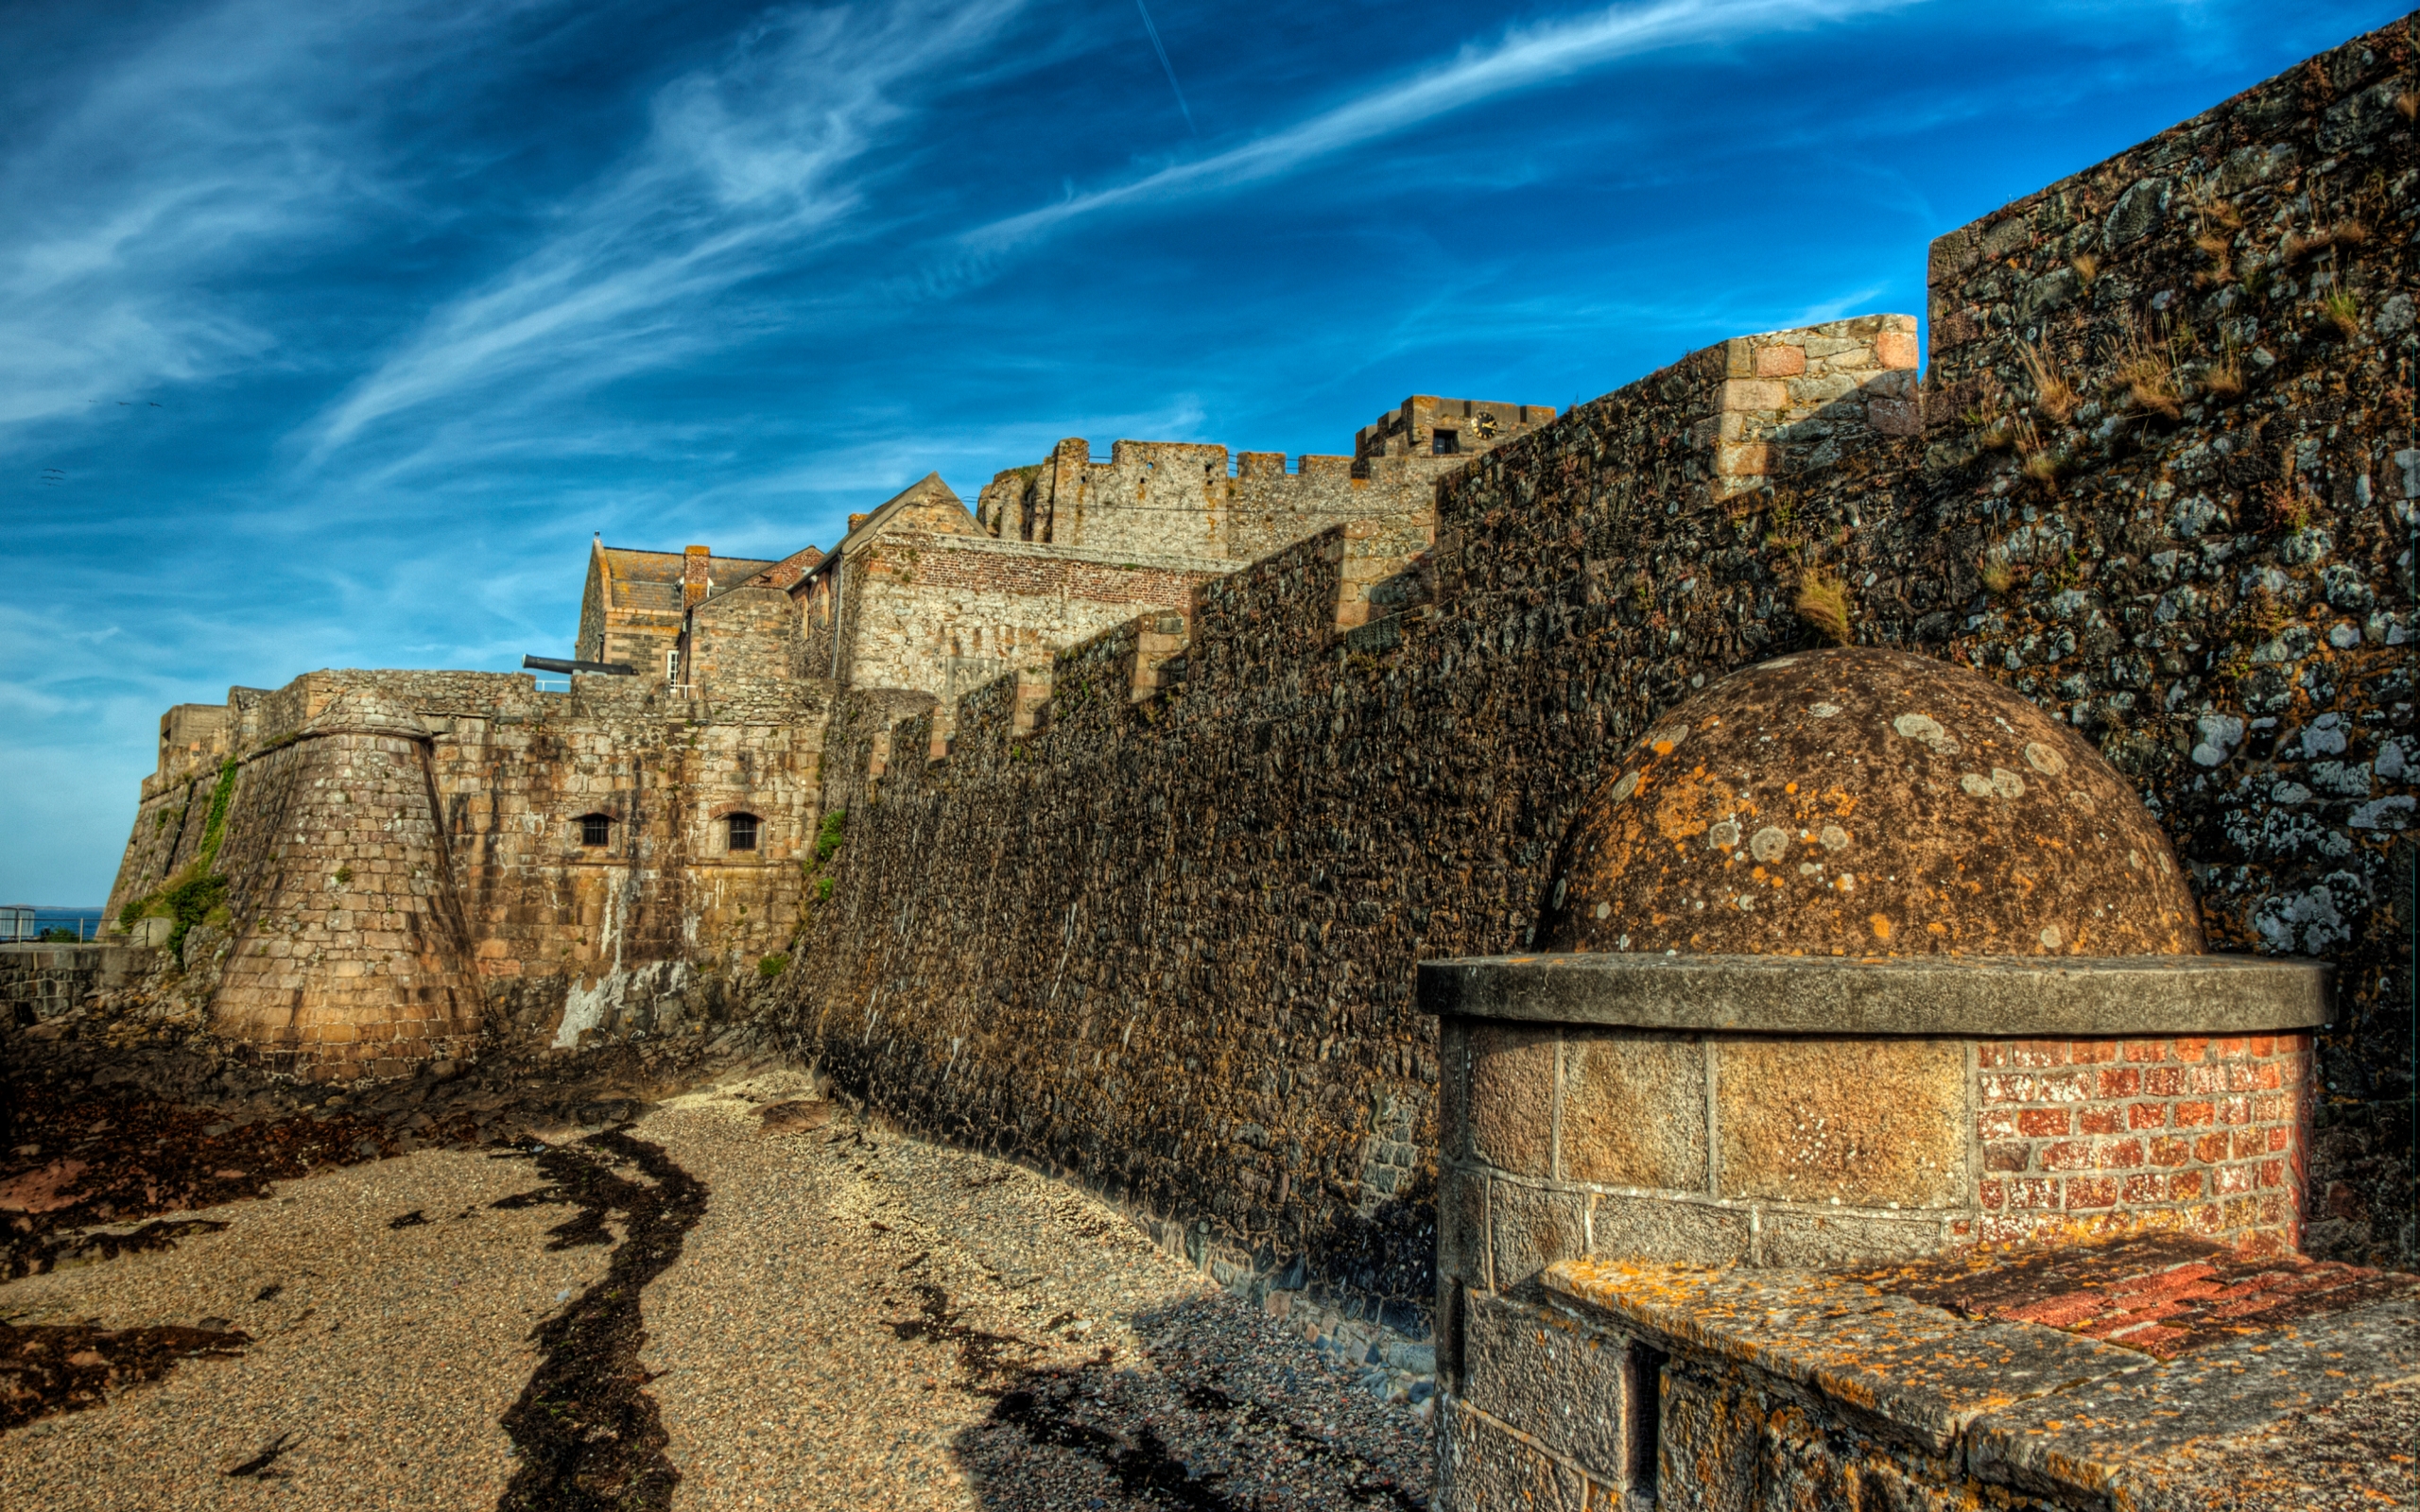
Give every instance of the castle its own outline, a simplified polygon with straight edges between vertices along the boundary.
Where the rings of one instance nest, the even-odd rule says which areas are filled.
[[[2382,1282],[2277,1263],[2354,1311],[2154,1369],[2100,1341],[2026,1355],[2025,1368],[2113,1394],[2106,1444],[2003,1376],[2012,1336],[1956,1268],[1989,1243],[2146,1235],[2233,1286],[2219,1242],[2410,1267],[2420,1255],[2410,1142],[2415,530],[2420,528],[2414,25],[2365,35],[1932,243],[1927,320],[1883,314],[1724,340],[1570,411],[1415,398],[1327,459],[1121,441],[1102,464],[1079,441],[992,480],[971,511],[934,477],[859,517],[831,552],[768,561],[594,547],[578,660],[567,692],[504,673],[324,672],[168,713],[112,901],[224,1040],[311,1075],[384,1074],[512,1034],[560,1045],[742,1022],[902,1123],[1061,1172],[1121,1201],[1218,1280],[1344,1351],[1433,1364],[1448,1386],[1448,1504],[1614,1504],[1687,1452],[1742,1485],[1883,1504],[2200,1504],[2245,1435],[2381,1377],[2280,1365],[2313,1340],[2408,1372],[2409,1325],[2359,1335]],[[1785,726],[1863,742],[1973,808],[1977,829],[1919,833],[1920,803],[1784,826],[1735,806]],[[1792,687],[1827,643],[1920,663],[1922,706],[1804,687],[1718,740],[1741,686]],[[1707,785],[1719,753],[1728,802],[1615,866],[1625,782]],[[1719,876],[1755,878],[1717,900],[1739,916],[1822,905],[1820,931],[1686,929]],[[1995,1295],[2064,1317],[2059,1278],[2027,1272]],[[1828,790],[1804,773],[1755,801],[1793,814]],[[2175,1463],[2124,1461],[2152,1422]]]
[[[1351,526],[1373,599],[1433,539],[1436,481],[1495,446],[1549,422],[1551,407],[1414,396],[1358,433],[1355,456],[1230,455],[1223,446],[1121,441],[1098,464],[1081,439],[1061,442],[1045,463],[1001,472],[973,511],[935,474],[859,515],[829,555],[811,545],[777,560],[592,544],[568,688],[544,691],[531,675],[357,670],[310,673],[276,692],[236,687],[224,705],[177,705],[161,719],[159,753],[108,908],[120,926],[174,947],[198,1008],[271,1063],[316,1075],[384,1074],[469,1051],[493,1021],[569,1048],[587,1035],[647,1032],[705,1010],[793,936],[817,834],[832,802],[821,781],[825,725],[841,693],[873,689],[894,713],[938,707],[929,747],[940,753],[960,697],[1000,678],[1035,682],[1057,654],[1140,613],[1182,617],[1199,586],[1321,530]]]

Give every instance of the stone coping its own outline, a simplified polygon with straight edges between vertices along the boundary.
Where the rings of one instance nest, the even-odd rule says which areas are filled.
[[[2391,1422],[2406,1418],[2420,1373],[2420,1314],[2410,1295],[2241,1334],[2166,1363],[2135,1350],[2034,1323],[1972,1318],[1882,1291],[1864,1276],[1678,1266],[1578,1259],[1551,1266],[1542,1278],[1547,1294],[1596,1324],[1656,1341],[1671,1351],[1728,1362],[1824,1396],[1963,1466],[1986,1483],[2145,1509],[2238,1505],[2238,1493],[2257,1487],[2249,1503],[2281,1507],[2340,1504],[2333,1493],[2359,1492],[2367,1474],[2335,1446],[2296,1443],[2314,1414],[2340,1408],[2357,1419],[2374,1402]]]
[[[2247,956],[2014,957],[1969,956],[1810,957],[1767,955],[1566,954],[1423,961],[1417,968],[1417,1006],[1441,1016],[1677,1030],[1750,1033],[2044,1038],[2246,1034],[2308,1029],[2330,1022],[2329,967],[2322,963]]]
[[[153,948],[137,943],[124,936],[78,942],[54,941],[0,942],[0,956],[34,958],[42,966],[62,967],[147,958],[156,954]]]

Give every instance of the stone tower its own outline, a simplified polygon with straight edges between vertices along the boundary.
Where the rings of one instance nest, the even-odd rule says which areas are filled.
[[[466,1050],[479,1029],[481,999],[432,794],[428,730],[414,715],[364,688],[349,689],[302,727],[296,740],[251,763],[245,780],[260,785],[242,831],[229,834],[230,870],[240,932],[212,1006],[217,1030],[305,1074],[326,1077],[396,1074],[416,1061]]]

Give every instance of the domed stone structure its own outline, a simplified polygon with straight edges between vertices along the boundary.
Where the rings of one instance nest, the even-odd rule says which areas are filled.
[[[1422,963],[1419,1002],[1440,1017],[1440,1315],[1453,1316],[1455,1291],[1501,1296],[1564,1257],[1789,1267],[1862,1266],[1971,1247],[2167,1228],[2248,1246],[2291,1246],[2300,1233],[2313,1027],[2327,1021],[2326,969],[2315,963],[2204,954],[2196,906],[2167,838],[2135,793],[2085,741],[2010,692],[1968,670],[1896,651],[1844,649],[1795,654],[1727,676],[1655,720],[1573,820],[1535,954]]]
[[[2167,838],[2126,782],[2086,741],[2003,686],[1948,662],[1893,651],[1847,647],[1789,656],[1730,675],[1657,720],[1582,812],[1543,936],[1553,951],[1817,955],[1966,954],[2104,956],[2200,954],[2203,944],[2196,905]]]

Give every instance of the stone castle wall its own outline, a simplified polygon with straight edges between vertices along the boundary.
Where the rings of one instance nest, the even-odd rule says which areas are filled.
[[[2394,879],[2410,868],[2411,512],[2420,469],[2408,404],[2416,359],[2409,249],[2420,170],[2405,100],[2412,42],[2398,23],[1938,242],[1932,264],[1933,379],[1918,398],[1909,320],[1883,317],[1712,347],[1478,457],[1441,488],[1435,549],[1399,575],[1417,583],[1353,628],[1343,530],[1303,542],[1196,592],[1183,651],[1138,701],[1102,695],[1132,662],[1114,636],[1059,657],[1042,714],[1030,688],[994,684],[961,706],[947,761],[924,766],[929,721],[902,724],[778,1001],[795,1042],[880,1106],[928,1128],[1058,1166],[1172,1220],[1222,1280],[1261,1290],[1329,1287],[1399,1325],[1424,1325],[1433,1227],[1435,1040],[1407,1003],[1412,962],[1528,946],[1564,833],[1608,756],[1707,678],[1831,633],[1970,663],[2068,719],[2133,780],[2178,842],[2217,948],[2326,954],[2342,962],[2340,1020],[2318,1037],[2308,1244],[2313,1253],[2411,1263],[2407,973]],[[2123,1132],[2003,1143],[2012,1184],[2090,1199]]]
[[[681,690],[658,679],[577,676],[566,693],[541,693],[527,675],[366,670],[313,672],[276,691],[230,700],[223,758],[184,760],[147,782],[111,902],[112,913],[160,901],[164,885],[200,874],[225,878],[223,902],[180,937],[185,993],[209,1003],[217,1030],[295,1068],[380,1072],[460,1050],[482,1029],[577,1045],[583,1035],[668,1031],[729,1013],[795,932],[820,810],[823,730],[831,685],[798,677],[798,619],[786,593],[770,587],[728,593],[699,610],[696,681]],[[313,731],[348,699],[369,694],[415,719],[426,738]],[[729,849],[729,817],[738,812],[759,819],[754,851]],[[595,813],[610,820],[606,846],[583,845],[579,819]],[[215,807],[224,833],[214,852],[206,840]]]
[[[877,537],[847,560],[839,678],[856,686],[935,690],[946,705],[1013,667],[1047,662],[1055,650],[1151,610],[1182,608],[1195,586],[1232,569],[1226,560],[1154,554],[1121,557],[1110,552],[1039,547],[983,536],[893,530]],[[830,632],[809,614],[805,663],[820,673],[832,664]]]
[[[1432,519],[1436,480],[1468,461],[1468,452],[1450,456],[1402,454],[1362,456],[1303,455],[1290,472],[1285,453],[1244,452],[1231,455],[1222,445],[1118,440],[1108,462],[1092,461],[1088,442],[1063,440],[1044,464],[1003,472],[979,492],[977,516],[985,529],[1000,539],[1115,554],[1184,555],[1236,563],[1256,559],[1328,526],[1357,521],[1390,522],[1425,530]],[[1523,414],[1538,419],[1552,413],[1547,406],[1503,405],[1506,438],[1521,430]],[[1472,431],[1471,452],[1492,443]]]

